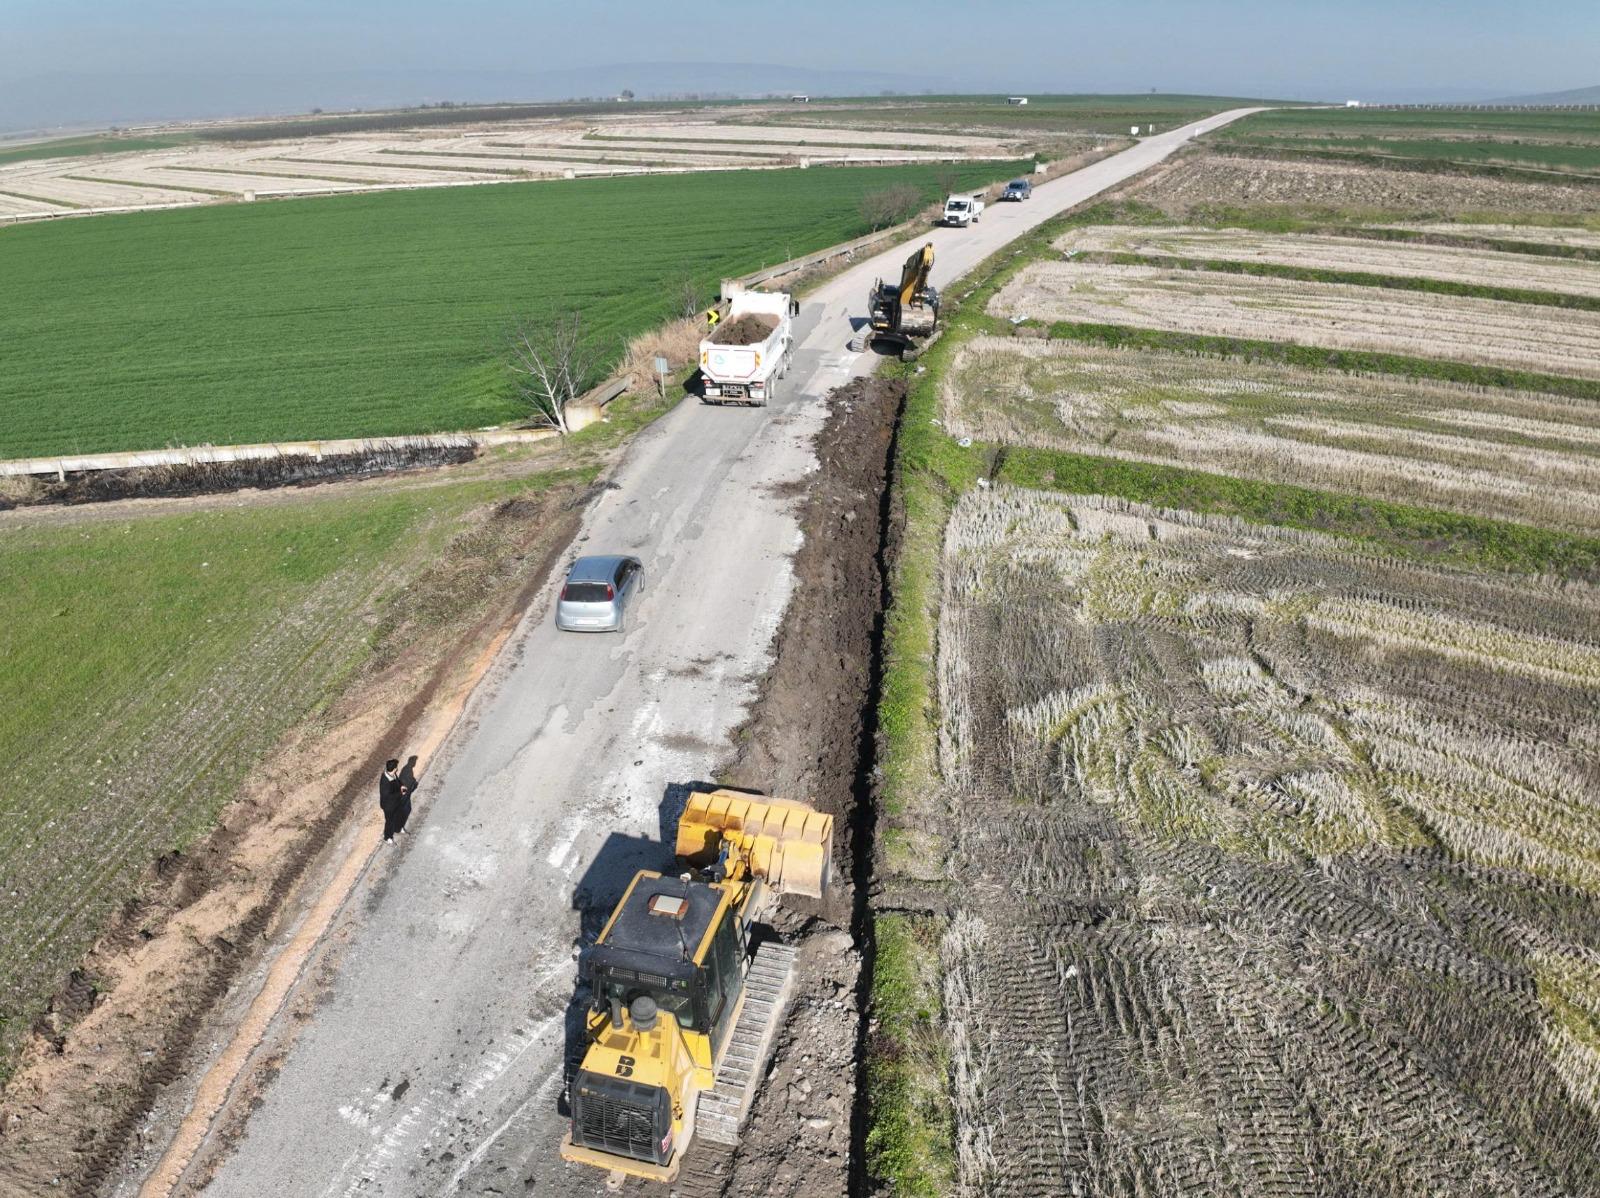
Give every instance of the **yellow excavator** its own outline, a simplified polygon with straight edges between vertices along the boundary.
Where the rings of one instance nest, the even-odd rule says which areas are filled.
[[[913,253],[906,261],[898,286],[878,278],[869,294],[869,341],[896,343],[905,357],[915,356],[907,353],[916,339],[929,337],[936,329],[939,309],[939,296],[930,279],[934,258],[934,250],[931,241]]]
[[[674,877],[648,870],[636,873],[586,960],[593,1000],[586,1019],[589,1044],[569,1088],[571,1124],[560,1151],[564,1159],[655,1181],[674,1181],[686,1150],[695,1138],[734,1145],[789,999],[795,950],[771,940],[750,953],[750,930],[768,896],[786,893],[824,898],[833,875],[831,848],[834,819],[804,803],[725,790],[691,793],[679,823],[675,847],[684,869]]]

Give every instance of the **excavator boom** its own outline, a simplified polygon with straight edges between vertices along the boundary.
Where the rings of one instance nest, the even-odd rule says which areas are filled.
[[[904,265],[899,292],[900,303],[905,307],[920,302],[926,292],[934,260],[933,246],[931,241],[912,254]]]

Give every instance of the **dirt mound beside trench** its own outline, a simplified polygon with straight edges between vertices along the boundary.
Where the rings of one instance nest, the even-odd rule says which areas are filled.
[[[850,1190],[855,1125],[857,1052],[864,1003],[858,935],[861,929],[865,879],[858,864],[869,857],[872,712],[876,699],[876,656],[883,604],[884,503],[895,428],[906,388],[900,381],[867,379],[837,389],[830,397],[830,416],[815,446],[820,465],[799,505],[804,542],[795,559],[796,590],[776,639],[775,660],[752,716],[742,731],[743,751],[728,773],[729,782],[808,800],[836,816],[835,859],[842,877],[827,903],[787,900],[779,931],[800,950],[794,1002],[740,1144],[731,1155],[708,1153],[688,1164],[682,1194],[805,1196],[843,1194]]]

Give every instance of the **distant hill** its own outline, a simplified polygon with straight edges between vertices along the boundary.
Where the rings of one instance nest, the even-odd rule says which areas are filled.
[[[950,91],[949,80],[876,71],[818,70],[759,63],[635,63],[539,71],[361,71],[277,75],[56,73],[25,78],[0,78],[0,133],[122,123],[297,114],[320,108],[328,110],[391,108],[448,100],[463,104],[611,97],[627,88],[639,99],[700,97],[735,98],[802,92],[822,96],[869,95],[885,92]]]
[[[1589,87],[1523,96],[1498,99],[1489,102],[1493,104],[1538,106],[1552,105],[1600,104],[1600,85]]]

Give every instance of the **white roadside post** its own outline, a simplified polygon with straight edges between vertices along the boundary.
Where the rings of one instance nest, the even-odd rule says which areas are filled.
[[[657,376],[658,396],[663,399],[665,394],[664,381],[669,368],[669,363],[666,357],[657,355],[654,359],[654,368]]]

